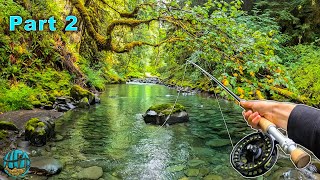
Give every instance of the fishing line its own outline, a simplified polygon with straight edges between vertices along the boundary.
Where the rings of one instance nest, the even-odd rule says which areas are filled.
[[[217,103],[218,103],[218,105],[220,112],[222,118],[226,129],[227,131],[228,136],[231,144],[232,148],[234,147],[230,132],[229,131],[224,115],[222,111],[222,109],[216,93],[217,92],[213,91],[214,93],[215,98]],[[205,73],[202,71],[201,70],[202,74],[203,74],[207,77],[209,78],[211,86],[213,87],[213,84],[210,77]]]
[[[157,135],[158,132],[164,127],[171,116],[176,105],[181,93],[182,89],[183,88],[179,88],[178,91],[178,93],[176,97],[173,105],[168,116],[167,116],[165,120],[162,124],[162,125],[157,128],[157,130],[150,132],[150,134],[153,135]],[[183,65],[185,66],[184,68],[184,72],[183,77],[181,82],[183,83],[184,81],[187,69],[187,66],[188,62],[186,61],[187,62]],[[134,126],[136,129],[137,130],[141,133],[149,133],[149,132],[143,132],[140,130],[134,125]]]
[[[221,115],[226,129],[227,131],[228,136],[231,144],[232,148],[234,147],[230,132],[229,131],[226,120],[225,119],[224,114],[223,114],[221,106],[216,93],[217,92],[213,91],[215,96],[216,100],[217,101],[220,112]],[[213,86],[212,82],[210,81],[212,86]]]

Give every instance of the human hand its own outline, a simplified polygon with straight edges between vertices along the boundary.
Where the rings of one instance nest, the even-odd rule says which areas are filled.
[[[268,120],[275,124],[276,126],[284,129],[287,130],[287,127],[289,116],[291,112],[297,104],[287,103],[285,103],[273,101],[241,101],[240,104],[245,110],[243,113],[244,118],[247,120],[248,124],[252,126],[253,128],[258,129],[259,127],[259,122],[261,118],[262,117],[263,117]]]

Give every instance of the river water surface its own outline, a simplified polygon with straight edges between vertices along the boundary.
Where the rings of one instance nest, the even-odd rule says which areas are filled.
[[[232,149],[220,111],[217,99],[204,95],[181,95],[178,102],[186,107],[190,117],[190,122],[183,124],[179,124],[163,127],[145,124],[141,115],[152,105],[162,103],[174,102],[177,94],[176,90],[157,85],[149,85],[125,84],[123,85],[108,85],[105,92],[101,96],[101,104],[88,109],[79,109],[68,112],[56,122],[57,133],[63,136],[64,140],[56,143],[53,150],[54,157],[60,159],[65,165],[63,171],[58,175],[50,178],[55,179],[79,179],[77,173],[88,167],[98,166],[103,169],[102,179],[146,179],[150,180],[165,179],[179,179],[183,178],[196,179],[239,179],[243,178],[231,167],[229,156]],[[224,117],[230,130],[232,139],[235,143],[246,135],[253,132],[247,125],[243,119],[240,108],[232,102],[219,100]],[[277,179],[283,177],[283,173],[290,171],[293,167],[287,156],[280,157],[272,172],[266,174],[267,179]]]

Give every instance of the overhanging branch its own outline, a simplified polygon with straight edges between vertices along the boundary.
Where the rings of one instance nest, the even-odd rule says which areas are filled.
[[[112,49],[112,51],[119,53],[123,53],[128,52],[134,48],[137,47],[147,45],[147,46],[158,47],[162,45],[163,44],[168,43],[172,43],[178,41],[186,41],[182,38],[176,37],[172,38],[170,38],[160,42],[156,44],[149,43],[147,42],[139,41],[135,41],[128,43],[122,48],[117,48],[113,46]]]

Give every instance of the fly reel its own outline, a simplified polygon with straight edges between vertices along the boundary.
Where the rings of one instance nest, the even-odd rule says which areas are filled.
[[[267,134],[260,132],[257,133],[253,133],[241,139],[235,146],[232,151],[230,156],[232,165],[239,173],[245,177],[254,177],[262,175],[271,169],[277,160],[277,155],[278,151],[274,140]]]

